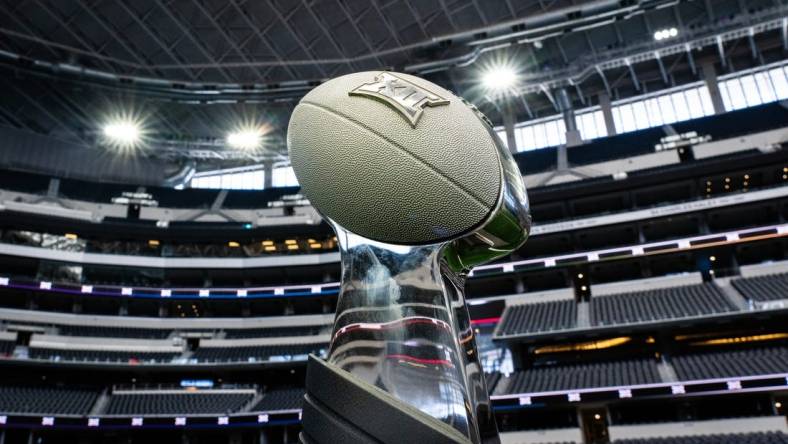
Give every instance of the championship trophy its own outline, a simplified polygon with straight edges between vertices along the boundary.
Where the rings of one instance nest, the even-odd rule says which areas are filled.
[[[342,280],[329,351],[325,360],[310,355],[303,409],[302,443],[426,442],[495,443],[499,440],[464,297],[464,282],[472,267],[504,256],[521,246],[528,236],[530,221],[526,191],[518,167],[484,115],[467,102],[435,84],[410,75],[388,72],[362,72],[339,77],[320,85],[304,97],[292,113],[287,139],[291,161],[304,194],[335,230],[341,254]]]

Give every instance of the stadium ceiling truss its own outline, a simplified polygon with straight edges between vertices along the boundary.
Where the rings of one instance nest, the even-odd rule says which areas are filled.
[[[396,69],[430,77],[481,103],[486,99],[477,89],[479,67],[496,59],[516,59],[523,67],[522,86],[516,93],[524,115],[532,117],[544,112],[544,106],[557,108],[552,92],[560,88],[571,89],[574,100],[584,106],[596,87],[611,92],[625,83],[641,91],[646,76],[657,75],[667,87],[674,82],[673,70],[697,71],[694,53],[714,47],[721,66],[729,65],[729,52],[745,46],[755,60],[762,56],[756,36],[769,33],[781,36],[783,51],[788,50],[788,4],[783,0],[548,0],[526,1],[502,0],[322,0],[318,1],[184,0],[69,0],[0,0],[0,86],[10,93],[0,104],[0,124],[90,142],[95,140],[98,112],[131,102],[150,116],[158,155],[244,162],[284,156],[283,132],[293,105],[305,92],[326,79],[349,72],[376,69]],[[272,127],[270,148],[260,153],[234,153],[222,148],[222,137],[231,121],[245,120],[249,115],[260,116]],[[669,27],[681,29],[678,38],[657,42],[652,37],[655,31]],[[647,64],[653,72],[643,73],[640,64]]]

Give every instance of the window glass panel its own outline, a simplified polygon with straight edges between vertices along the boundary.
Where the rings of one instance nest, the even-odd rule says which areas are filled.
[[[657,98],[661,112],[663,123],[667,124],[676,122],[676,118],[672,102],[669,96],[665,95]]]
[[[740,83],[738,79],[732,79],[725,82],[730,96],[731,106],[731,110],[737,110],[743,108],[747,106],[743,91]]]
[[[585,115],[579,115],[577,114],[574,116],[575,120],[575,125],[580,133],[580,135],[582,139],[586,139],[586,135],[585,124],[583,117]]]
[[[714,109],[712,101],[707,87],[703,86],[697,89],[700,96],[702,105],[703,107],[704,115],[708,116],[714,114]]]
[[[615,128],[617,133],[619,134],[624,132],[623,126],[621,118],[620,107],[616,106],[612,107],[612,111],[614,123]]]
[[[639,101],[632,104],[632,110],[634,115],[634,119],[635,125],[637,129],[644,129],[650,127],[644,101]]]
[[[190,184],[191,188],[232,189],[263,189],[264,185],[264,170],[251,171],[234,173],[218,174],[193,178]]]
[[[520,151],[524,143],[523,140],[523,128],[521,127],[515,127],[514,131],[515,135],[515,142],[516,146],[514,151]]]
[[[565,123],[563,119],[556,120],[558,132],[558,143],[561,144],[565,144],[566,142],[566,128]]]
[[[594,111],[596,112],[589,113],[585,115],[586,126],[590,135],[590,139],[598,138],[603,136],[604,125],[601,129],[598,125],[598,115],[601,116],[601,111]]]
[[[508,143],[506,135],[505,130],[497,130],[496,133],[504,145],[505,146],[508,148]]]
[[[740,78],[740,81],[742,86],[743,92],[747,106],[756,106],[762,103],[761,97],[753,75],[747,75]]]
[[[721,97],[722,95],[723,105],[726,111],[730,111],[734,109],[733,106],[728,89],[727,82],[720,82],[718,86],[719,86]]]
[[[523,139],[523,145],[517,148],[523,151],[526,151],[535,149],[535,139],[533,126],[529,125],[522,129]]]
[[[607,128],[605,123],[604,116],[603,112],[601,110],[594,113],[595,125],[598,137],[603,137],[608,136]]]
[[[777,100],[775,93],[774,88],[770,79],[768,72],[761,72],[754,75],[761,96],[762,102],[766,103],[771,102]]]
[[[297,186],[299,185],[293,169],[291,166],[283,166],[274,168],[272,172],[272,187],[280,187]]]
[[[685,97],[688,108],[689,113],[691,118],[695,118],[702,117],[705,115],[702,103],[697,89],[692,89],[685,92]]]
[[[544,124],[546,128],[547,140],[547,146],[552,146],[559,145],[560,141],[558,131],[558,127],[557,122],[551,121]]]
[[[636,129],[630,103],[620,106],[621,119],[623,132],[627,132],[632,131]]]
[[[579,129],[581,133],[581,137],[585,140],[590,140],[598,137],[594,117],[594,113],[586,113],[576,118]]]
[[[544,124],[537,124],[533,125],[534,137],[534,148],[536,149],[541,148],[547,146],[547,138],[545,132],[545,128]]]
[[[788,77],[785,71],[781,68],[777,68],[769,71],[769,73],[772,83],[774,86],[777,98],[781,100],[788,98]]]
[[[646,100],[645,104],[649,123],[651,127],[659,126],[663,124],[662,114],[659,105],[657,98],[653,98]]]
[[[676,114],[675,116],[677,121],[681,121],[688,120],[690,116],[687,104],[685,100],[682,91],[677,93],[673,93],[669,95],[672,102],[674,110]]]

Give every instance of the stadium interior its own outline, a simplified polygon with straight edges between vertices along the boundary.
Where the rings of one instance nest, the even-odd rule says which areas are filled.
[[[533,225],[528,241],[513,254],[473,269],[467,282],[468,307],[502,443],[733,444],[788,444],[788,3],[784,0],[134,0],[0,0],[0,443],[137,443],[144,442],[285,444],[298,442],[308,354],[325,355],[331,341],[341,273],[336,234],[301,192],[287,156],[287,124],[294,107],[308,91],[331,78],[358,71],[391,70],[421,76],[465,98],[486,115],[518,164],[528,189]]]

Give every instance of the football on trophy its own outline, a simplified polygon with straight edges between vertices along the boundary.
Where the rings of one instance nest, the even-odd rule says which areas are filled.
[[[327,81],[307,94],[296,107],[290,119],[287,140],[292,165],[304,194],[321,213],[353,233],[376,241],[398,244],[427,244],[457,238],[483,224],[499,204],[503,180],[503,171],[495,134],[487,120],[471,105],[449,91],[418,77],[394,72],[376,71],[350,74]]]

